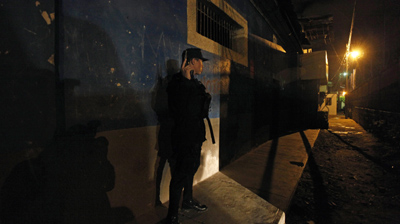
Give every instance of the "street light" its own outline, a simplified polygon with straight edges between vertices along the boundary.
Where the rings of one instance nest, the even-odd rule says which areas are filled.
[[[362,57],[363,53],[360,51],[356,50],[356,51],[349,52],[349,54],[354,60],[359,58]]]
[[[348,59],[350,51],[351,39],[353,30],[355,14],[356,4],[356,0],[354,2],[353,14],[352,17],[351,26],[350,30],[348,43],[346,45],[346,73],[348,73]],[[346,120],[348,117],[348,112],[349,108],[346,104],[345,115]],[[348,86],[348,76],[346,76],[346,91],[349,91]]]
[[[354,67],[353,71],[354,72],[350,74],[352,77],[352,85],[350,85],[354,87],[350,88],[349,81],[349,57],[353,58],[353,61],[355,61],[360,58],[363,54],[363,52],[358,50],[354,50],[356,51],[349,51],[346,53],[346,71],[344,74],[346,78],[345,88],[346,92],[342,92],[344,97],[347,91],[347,93],[350,93],[352,89],[353,88],[354,88],[355,76],[354,78],[356,69]],[[345,112],[345,118],[349,117],[348,116],[348,114],[351,110],[351,109],[348,104],[347,106],[345,107],[347,108]],[[348,103],[349,105],[349,102],[347,102]],[[347,49],[349,50],[349,48]]]
[[[360,54],[360,52],[356,51],[352,51],[354,52],[350,52],[351,57],[354,59],[358,58]]]

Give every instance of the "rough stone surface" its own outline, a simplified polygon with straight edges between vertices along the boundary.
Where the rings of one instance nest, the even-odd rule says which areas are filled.
[[[352,119],[346,119],[342,116],[334,116],[329,119],[329,129],[321,131],[309,157],[307,165],[304,171],[290,208],[287,212],[287,224],[316,223],[332,224],[337,223],[359,223],[368,224],[383,223],[390,224],[399,223],[400,217],[400,150],[399,145],[394,145],[380,139],[365,130]]]

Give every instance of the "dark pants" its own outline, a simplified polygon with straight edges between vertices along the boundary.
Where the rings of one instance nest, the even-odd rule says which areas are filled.
[[[201,149],[202,143],[197,143],[195,144],[185,144],[178,146],[176,151],[170,160],[171,174],[172,178],[171,179],[169,193],[169,205],[168,216],[177,216],[178,214],[180,198],[181,198],[182,190],[184,189],[183,197],[183,201],[187,201],[192,200],[193,186],[193,180],[194,176],[198,169],[200,165],[200,161]]]

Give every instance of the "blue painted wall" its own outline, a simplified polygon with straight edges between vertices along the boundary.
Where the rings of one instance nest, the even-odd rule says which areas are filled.
[[[153,125],[158,124],[155,115],[151,108],[151,92],[157,81],[157,77],[166,77],[169,70],[179,70],[181,53],[184,49],[192,46],[186,44],[187,34],[187,28],[186,1],[137,1],[133,2],[124,0],[110,1],[79,1],[67,0],[62,3],[64,31],[63,31],[64,41],[62,47],[63,57],[61,75],[63,79],[77,80],[67,87],[71,90],[66,96],[66,112],[67,126],[77,123],[85,122],[89,119],[99,119],[103,121],[105,130]],[[231,71],[236,71],[248,77],[271,75],[287,65],[282,62],[282,58],[271,63],[272,54],[260,52],[260,45],[248,44],[255,49],[249,49],[249,60],[256,69],[250,75],[250,68],[233,63]],[[218,118],[220,113],[219,92],[220,85],[219,80],[221,74],[213,72],[218,65],[220,60],[218,56],[204,52],[206,57],[211,59],[205,66],[203,74],[200,78],[204,83],[213,96],[211,118]],[[250,33],[272,40],[272,31],[265,21],[249,2],[237,1],[229,1],[231,5],[248,20]],[[242,90],[247,88],[244,83]],[[268,82],[272,80],[271,76]]]
[[[2,14],[2,28],[10,32],[1,32],[4,39],[1,56],[4,67],[9,70],[4,77],[20,84],[12,87],[5,87],[5,95],[12,96],[3,98],[4,104],[11,106],[3,114],[9,117],[6,127],[10,131],[2,136],[9,141],[10,148],[30,147],[34,144],[41,145],[51,138],[56,128],[57,116],[64,116],[67,127],[97,119],[102,121],[101,131],[156,125],[158,123],[156,114],[152,108],[152,97],[157,85],[158,80],[179,70],[182,50],[193,46],[187,45],[186,0],[158,1],[154,0],[140,1],[117,0],[109,1],[90,1],[64,0],[59,6],[62,13],[58,33],[51,15],[55,13],[54,2],[49,0],[21,4],[17,1],[7,1],[1,6]],[[226,136],[226,142],[230,144],[230,138],[240,134],[244,142],[253,142],[242,147],[248,150],[255,143],[254,136],[265,126],[271,126],[273,111],[276,111],[276,98],[283,105],[291,105],[298,87],[292,84],[287,85],[276,79],[276,75],[289,67],[290,55],[274,50],[249,37],[248,47],[249,67],[230,62],[229,73],[219,74],[220,57],[204,51],[204,56],[211,60],[205,64],[204,72],[199,78],[213,95],[211,117],[226,119],[221,122],[222,139],[224,134],[223,130],[237,130],[236,134]],[[272,40],[273,31],[250,2],[237,0],[227,2],[247,20],[249,33],[268,40]],[[56,77],[54,64],[51,60],[58,51],[60,74]],[[222,85],[229,86],[229,92],[221,92]],[[62,80],[64,87],[56,86],[56,80]],[[56,109],[61,98],[65,107]],[[29,94],[15,90],[29,88]],[[244,127],[230,128],[245,121]],[[281,120],[287,122],[288,111]],[[46,12],[50,19],[46,20],[42,12]],[[64,96],[57,93],[57,89],[64,91]],[[239,122],[240,117],[246,115],[245,120]],[[34,101],[42,104],[31,105]],[[29,79],[42,81],[30,82]]]
[[[4,156],[0,157],[1,185],[6,176],[17,163],[25,159],[35,157],[50,141],[64,119],[67,127],[77,124],[85,124],[92,120],[101,120],[100,132],[110,141],[108,156],[116,170],[116,186],[109,194],[112,205],[125,205],[136,214],[142,213],[153,204],[154,188],[154,165],[156,158],[158,116],[154,110],[156,91],[160,89],[160,81],[180,69],[181,51],[191,46],[187,44],[187,0],[145,0],[141,1],[115,0],[102,1],[86,0],[64,0],[58,5],[52,0],[26,2],[21,0],[3,0],[0,6],[0,29],[8,32],[0,32],[0,51],[2,104],[5,108],[0,114],[3,119],[1,139],[4,146],[0,151]],[[205,57],[210,59],[204,66],[203,74],[199,77],[213,97],[210,116],[216,128],[218,144],[212,145],[209,141],[205,142],[203,150],[207,163],[201,164],[196,181],[218,172],[218,165],[222,167],[250,150],[256,145],[293,129],[301,103],[296,103],[301,94],[302,84],[296,80],[296,74],[289,72],[291,67],[296,67],[296,55],[281,52],[273,49],[251,35],[272,41],[273,31],[249,1],[233,0],[227,2],[248,21],[248,67],[203,51]],[[58,8],[62,12],[58,27],[53,17]],[[158,101],[162,111],[166,109],[165,93]],[[167,188],[168,179],[163,179],[165,192]]]
[[[165,78],[170,70],[175,71],[179,70],[180,64],[181,52],[190,46],[186,44],[186,1],[138,1],[134,2],[122,0],[114,1],[77,1],[67,0],[62,3],[64,31],[63,29],[64,42],[61,47],[64,54],[61,73],[62,78],[75,80],[75,85],[69,85],[70,92],[66,95],[66,117],[68,126],[76,123],[80,123],[90,119],[98,119],[103,121],[104,125],[103,130],[137,127],[157,124],[157,119],[151,107],[151,94],[157,82],[158,77]],[[208,85],[209,91],[213,92],[215,96],[212,103],[211,117],[219,117],[218,92],[213,85]],[[206,64],[203,74],[200,78],[207,83],[216,83],[208,81],[218,79],[218,74],[212,74],[212,64]],[[211,63],[216,63],[213,56],[205,52],[205,56],[211,59]]]

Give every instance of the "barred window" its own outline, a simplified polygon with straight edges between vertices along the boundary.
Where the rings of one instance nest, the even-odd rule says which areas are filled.
[[[236,30],[244,28],[241,26],[228,16],[220,9],[209,1],[201,0],[197,0],[197,24],[196,31],[200,34],[230,49],[233,49],[233,40]]]
[[[332,98],[326,98],[326,105],[332,105]]]
[[[231,6],[223,0],[187,0],[187,43],[202,49],[203,50],[237,62],[245,66],[248,66],[248,29],[247,20],[243,17]]]

